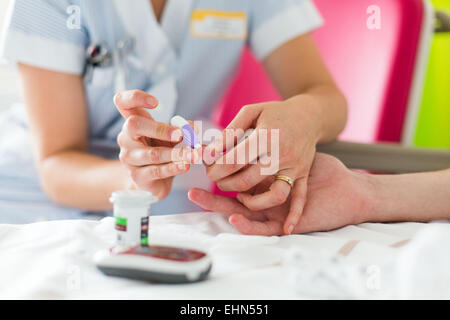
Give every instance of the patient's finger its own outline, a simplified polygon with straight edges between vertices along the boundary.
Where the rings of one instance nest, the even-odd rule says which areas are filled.
[[[252,221],[248,219],[243,215],[238,214],[234,214],[230,216],[229,221],[238,231],[244,234],[249,235],[273,236],[282,235],[283,231],[282,225],[280,222],[272,220],[263,222],[257,221]]]
[[[252,212],[246,208],[234,198],[216,195],[204,190],[195,188],[189,191],[188,196],[190,200],[206,210],[223,213],[228,215],[237,214],[245,215],[248,219],[260,221],[265,221],[266,219],[264,214],[260,212]]]

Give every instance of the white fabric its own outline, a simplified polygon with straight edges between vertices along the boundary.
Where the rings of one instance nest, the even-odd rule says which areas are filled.
[[[308,254],[320,253],[332,257],[341,251],[341,258],[347,265],[369,267],[378,266],[381,271],[381,288],[376,292],[378,297],[390,297],[393,273],[383,267],[396,259],[403,249],[397,247],[428,225],[419,223],[371,224],[352,226],[329,232],[277,237],[244,236],[238,233],[228,222],[225,216],[215,213],[197,213],[181,215],[151,217],[150,238],[151,243],[197,248],[209,252],[213,261],[213,268],[209,279],[200,283],[188,285],[161,285],[108,277],[99,272],[92,263],[92,257],[95,252],[111,245],[114,238],[113,219],[107,218],[99,222],[85,221],[71,221],[45,222],[19,226],[0,224],[0,298],[11,298],[93,299],[97,298],[128,299],[294,299],[318,297],[313,288],[300,290],[290,281],[294,265],[287,258],[292,250],[300,249]],[[358,242],[351,251],[348,244]],[[446,231],[450,231],[449,225],[445,225]],[[323,291],[327,291],[327,283]],[[321,292],[322,296],[328,292]]]
[[[30,65],[55,71],[73,74],[79,74],[83,71],[85,51],[84,48],[68,43],[63,43],[50,39],[44,39],[40,37],[26,34],[12,30],[10,30],[3,39],[1,51],[5,57],[14,57],[15,61],[20,61],[21,63]],[[30,55],[30,51],[35,54]],[[36,50],[37,47],[41,50]],[[48,67],[49,64],[53,67]]]
[[[450,299],[450,224],[438,223],[440,224],[433,224],[420,231],[412,242],[401,253],[395,267],[397,295],[402,299]]]
[[[139,57],[143,58],[143,66],[150,74],[154,69],[165,65],[158,65],[158,62],[164,57],[163,61],[167,65],[177,65],[177,58],[172,43],[163,29],[159,24],[153,12],[150,2],[144,1],[127,2],[119,0],[115,0],[114,3],[129,35],[135,40],[136,50]],[[167,77],[151,88],[150,93],[158,98],[160,104],[157,109],[150,112],[155,120],[166,123],[168,123],[174,114],[178,96],[176,78],[176,74],[172,71]],[[152,12],[152,15],[144,15],[136,16],[136,12]],[[190,7],[182,7],[179,9],[188,12]],[[166,26],[170,26],[175,22],[169,20]],[[142,30],[151,30],[150,35]],[[122,88],[126,90],[132,88]]]
[[[303,1],[297,5],[289,8],[273,17],[252,33],[250,41],[251,46],[258,59],[262,61],[273,51],[283,44],[291,40],[300,35],[310,32],[319,27],[324,23],[318,11],[312,3],[308,1]]]
[[[167,36],[171,41],[172,45],[177,53],[179,53],[183,43],[183,39],[186,33],[185,25],[187,25],[191,15],[191,9],[193,0],[185,0],[181,1],[177,0],[168,0],[164,9],[163,14],[161,20],[161,26]]]

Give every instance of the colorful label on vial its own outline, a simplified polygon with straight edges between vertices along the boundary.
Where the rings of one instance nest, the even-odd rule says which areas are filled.
[[[141,218],[141,237],[140,244],[143,245],[148,245],[149,241],[148,240],[149,222],[149,217],[143,217],[145,218]]]
[[[127,218],[115,217],[115,229],[121,231],[127,231]]]

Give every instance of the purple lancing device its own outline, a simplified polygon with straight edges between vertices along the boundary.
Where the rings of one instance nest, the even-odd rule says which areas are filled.
[[[180,116],[176,116],[171,119],[171,125],[175,126],[181,129],[182,129],[183,135],[183,142],[189,146],[193,149],[198,149],[202,147],[196,134],[193,128],[189,123],[189,122],[182,117]]]

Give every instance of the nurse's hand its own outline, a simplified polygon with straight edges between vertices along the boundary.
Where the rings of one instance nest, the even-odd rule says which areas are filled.
[[[306,201],[308,176],[315,155],[316,145],[320,138],[321,129],[318,121],[320,117],[315,109],[314,102],[303,97],[281,102],[274,102],[245,106],[241,110],[224,132],[223,136],[205,149],[206,154],[213,153],[219,153],[232,147],[229,151],[208,168],[207,172],[210,179],[217,182],[219,188],[224,191],[239,191],[237,199],[250,210],[258,211],[282,205],[292,193],[293,200],[290,204],[290,210],[284,225],[285,233],[291,233],[300,218]],[[269,174],[274,176],[279,175],[287,176],[295,180],[295,186],[291,191],[291,187],[287,182],[275,179],[265,193],[253,194],[249,191],[267,178]],[[245,141],[234,147],[236,139],[230,139],[230,131],[242,131],[252,128],[256,129]],[[266,148],[257,147],[258,150],[247,151],[254,146],[258,146],[266,131],[267,135],[267,143],[263,142]],[[268,173],[263,170],[266,166],[260,160],[270,160],[270,167],[275,167],[274,171]],[[228,164],[233,159],[238,159],[238,154],[246,154],[245,161],[236,161],[232,164]],[[255,164],[249,164],[258,157],[259,161]]]
[[[374,206],[375,198],[372,191],[372,184],[367,175],[351,171],[344,166],[340,161],[331,156],[317,153],[308,182],[308,200],[298,223],[292,232],[296,234],[331,230],[351,224],[359,224],[368,220],[366,214],[371,211]],[[189,193],[190,200],[207,210],[223,213],[229,216],[229,222],[239,231],[244,234],[253,235],[275,236],[285,234],[283,224],[290,210],[292,203],[296,201],[294,192],[284,204],[264,210],[252,211],[235,199],[216,195],[202,189],[192,189]],[[271,180],[262,182],[255,188],[255,192],[263,192],[271,184]]]
[[[130,187],[150,191],[160,199],[165,198],[170,192],[174,176],[187,172],[191,163],[197,162],[200,156],[188,148],[174,148],[177,143],[181,141],[182,133],[179,128],[163,123],[155,121],[145,109],[154,109],[159,105],[156,98],[146,92],[135,90],[117,93],[114,99],[114,103],[126,121],[117,139],[120,149],[120,160],[129,170],[132,183]]]

